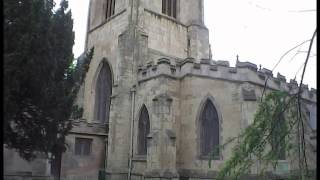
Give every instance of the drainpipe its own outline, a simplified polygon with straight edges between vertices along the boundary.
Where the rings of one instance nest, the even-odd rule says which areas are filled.
[[[135,102],[135,91],[136,93],[135,84],[132,89],[131,87],[131,95],[132,99],[131,104],[131,116],[130,133],[130,144],[129,159],[129,163],[128,176],[128,180],[131,180],[132,162],[133,154],[133,135],[134,131],[133,133],[134,127],[133,129],[134,123],[134,118]]]
[[[90,0],[89,3],[88,11],[87,20],[87,27],[86,32],[85,43],[84,52],[87,52],[88,48],[88,39],[90,28],[90,23],[91,13],[92,1]]]
[[[106,176],[107,168],[108,154],[108,142],[109,132],[106,139],[105,137],[105,154],[104,165],[104,169],[105,173],[104,171],[103,176]]]

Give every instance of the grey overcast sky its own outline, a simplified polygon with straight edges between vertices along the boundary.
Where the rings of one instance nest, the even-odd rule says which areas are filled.
[[[280,58],[285,52],[306,40],[310,39],[316,27],[316,0],[218,0],[204,0],[204,12],[205,24],[209,30],[211,47],[214,60],[229,60],[231,66],[235,66],[236,58],[239,54],[239,61],[248,61],[262,66],[262,68],[272,69]],[[89,0],[69,0],[69,6],[71,9],[74,21],[75,43],[73,51],[76,58],[83,52],[84,46]],[[288,81],[296,76],[299,83],[302,71],[301,67],[306,57],[306,52],[310,43],[306,44],[286,55],[273,73],[275,77],[278,72],[286,77]],[[313,88],[316,88],[316,51],[317,41],[315,41],[306,71],[305,78],[303,82]],[[58,5],[61,0],[55,0]]]

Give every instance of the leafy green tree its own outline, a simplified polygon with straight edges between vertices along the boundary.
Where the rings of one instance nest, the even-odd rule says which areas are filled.
[[[74,104],[78,91],[83,81],[93,54],[93,49],[85,54],[82,59],[81,63],[73,64],[74,59],[72,49],[74,42],[73,22],[67,0],[62,0],[59,9],[53,11],[54,5],[53,0],[9,0],[3,2],[4,6],[4,121],[4,143],[7,148],[11,148],[17,150],[21,157],[29,161],[34,159],[39,153],[43,153],[56,162],[60,163],[61,153],[65,151],[65,137],[72,127],[71,121],[68,121],[74,110],[81,112]]]

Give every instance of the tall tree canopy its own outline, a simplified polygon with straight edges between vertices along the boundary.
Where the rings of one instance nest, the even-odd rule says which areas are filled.
[[[92,56],[93,51],[87,53],[82,63],[72,66],[74,59],[72,49],[74,42],[73,21],[71,15],[71,11],[67,9],[69,3],[65,0],[62,1],[58,10],[54,11],[54,4],[53,0],[9,0],[3,2],[4,6],[4,143],[6,147],[15,149],[19,152],[20,156],[27,160],[31,160],[36,157],[38,152],[44,153],[53,157],[60,154],[65,150],[65,136],[71,128],[71,123],[69,119],[74,109],[74,102],[79,88],[87,70],[86,68]]]

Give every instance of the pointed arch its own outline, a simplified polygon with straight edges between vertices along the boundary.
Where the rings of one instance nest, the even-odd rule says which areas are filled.
[[[217,106],[212,96],[206,96],[206,97],[201,103],[198,115],[198,132],[199,144],[198,142],[199,148],[199,154],[201,158],[208,158],[213,151],[218,147],[221,142],[221,120],[222,118]],[[220,152],[216,151],[214,155],[214,159],[220,159]]]
[[[111,99],[112,91],[112,72],[108,62],[104,59],[103,59],[98,68],[95,85],[95,90],[94,88],[95,93],[94,104],[94,120],[99,122],[102,123],[108,123],[109,121],[109,115]]]
[[[149,114],[147,109],[145,105],[143,105],[140,111],[139,119],[138,124],[138,128],[137,145],[137,154],[140,155],[146,155],[147,153],[147,136],[150,132],[150,123]]]
[[[112,66],[112,65],[107,58],[102,58],[97,68],[96,69],[96,70],[93,77],[93,83],[91,85],[91,93],[94,89],[95,90],[99,75],[103,67],[107,67],[108,70],[109,68],[111,81],[111,86],[114,82],[114,72]]]

